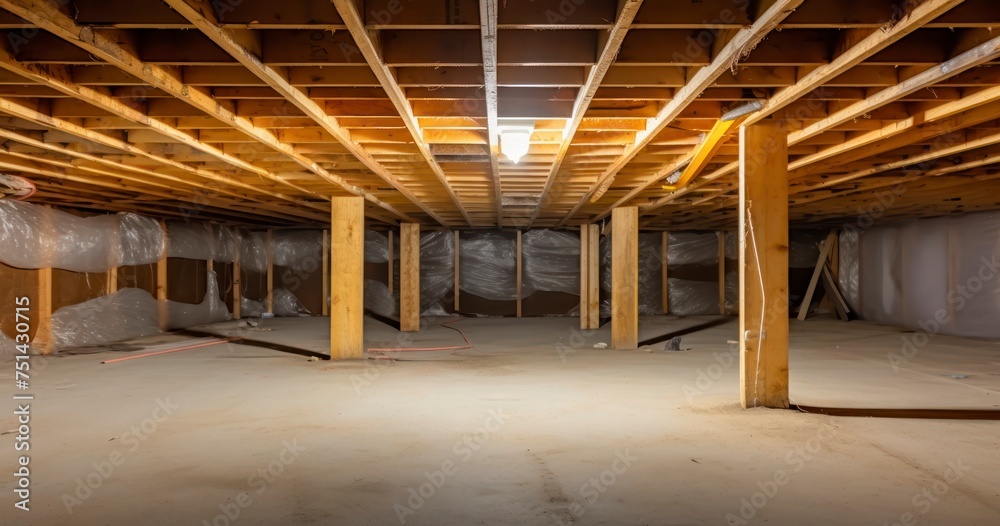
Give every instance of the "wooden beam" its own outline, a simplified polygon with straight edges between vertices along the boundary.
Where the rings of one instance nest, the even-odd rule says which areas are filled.
[[[387,274],[388,290],[389,294],[393,294],[395,281],[394,262],[394,232],[391,228],[388,232],[388,265]]]
[[[600,229],[598,224],[590,224],[588,238],[588,275],[587,282],[589,289],[587,297],[588,301],[586,307],[588,310],[589,329],[594,330],[599,329],[601,324],[600,315]]]
[[[448,223],[429,207],[352,138],[350,132],[341,126],[337,119],[328,115],[324,109],[301,89],[292,85],[287,78],[287,72],[277,70],[261,62],[262,50],[261,35],[251,30],[240,30],[223,28],[208,0],[165,0],[168,5],[191,22],[204,34],[251,72],[262,80],[333,137],[367,168],[441,224]]]
[[[436,160],[423,136],[423,132],[415,116],[411,105],[396,79],[395,74],[385,63],[380,55],[379,48],[373,38],[373,33],[369,32],[354,0],[332,0],[355,42],[357,49],[343,48],[345,53],[360,52],[364,57],[399,114],[425,161],[468,224],[472,226],[472,221],[461,200],[452,187],[442,169]]]
[[[522,236],[522,230],[517,230],[516,233],[516,289],[516,317],[520,318],[522,315]]]
[[[662,286],[661,290],[662,298],[662,309],[664,314],[669,314],[669,286],[668,279],[669,269],[668,252],[669,236],[668,232],[665,231],[661,233],[661,256]]]
[[[332,197],[331,202],[331,249],[330,288],[331,308],[330,316],[331,332],[331,344],[330,353],[331,359],[362,359],[364,355],[364,330],[363,326],[364,296],[364,200],[359,197]]]
[[[454,308],[455,312],[459,312],[460,308],[460,233],[457,229],[454,233],[454,282],[453,286],[454,302]]]
[[[487,132],[490,151],[490,169],[496,212],[497,227],[503,227],[503,210],[499,163],[500,151],[499,136],[497,42],[498,0],[479,0],[479,10],[483,69],[484,73],[483,83],[487,120]]]
[[[868,98],[850,105],[832,114],[825,118],[789,135],[789,145],[798,144],[835,127],[862,116],[871,111],[923,89],[934,85],[946,79],[1000,57],[1000,37],[996,37],[934,67],[928,69],[896,85],[882,90]]]
[[[778,122],[767,121],[741,128],[740,145],[740,202],[739,206],[740,280],[740,331],[741,403],[744,408],[755,407],[787,408],[789,404],[788,385],[788,223],[787,184],[773,184],[787,179],[787,133]]]
[[[643,0],[627,0],[619,3],[619,11],[614,25],[607,34],[601,34],[602,45],[595,65],[589,68],[585,84],[581,87],[574,102],[571,119],[567,122],[559,149],[550,169],[538,203],[528,223],[529,228],[541,212],[543,207],[547,205],[551,189],[569,149],[586,113],[597,93],[609,69],[616,59],[624,39],[643,3]],[[496,0],[490,0],[495,4]]]
[[[735,61],[758,43],[801,4],[804,0],[776,0],[751,26],[741,29],[717,54],[709,65],[699,69],[687,84],[678,90],[670,102],[657,112],[655,117],[647,120],[646,129],[638,134],[635,141],[600,175],[583,197],[559,223],[560,227],[571,219],[588,200],[592,202],[601,196],[612,184],[616,174],[630,162],[661,132],[724,73],[730,69]]]
[[[719,285],[718,289],[719,307],[719,313],[723,316],[727,314],[726,307],[726,265],[725,242],[725,233],[721,231],[717,231],[718,253],[718,279]]]
[[[638,345],[638,207],[622,207],[614,210],[611,223],[612,229],[612,287],[611,311],[612,346],[615,349],[636,349]]]
[[[158,260],[156,266],[156,297],[158,304],[158,318],[161,331],[169,330],[170,326],[168,303],[167,305],[168,295],[167,271],[169,248],[169,239],[167,227],[165,221],[160,220],[160,227],[163,234],[163,244],[161,256]]]
[[[109,269],[106,273],[106,281],[107,279],[105,294],[108,295],[114,294],[118,289],[118,267],[114,266]]]
[[[820,254],[801,304],[798,310],[797,319],[802,322],[807,318],[815,291],[820,279],[822,271],[832,251],[836,238],[836,231],[832,229],[820,248]]]
[[[328,293],[330,286],[330,230],[324,229],[322,235],[322,243],[321,247],[322,253],[322,276],[323,282],[321,294],[321,316],[329,316],[329,298]]]
[[[239,251],[237,251],[232,266],[232,311],[233,319],[241,319],[241,302],[242,298],[241,285],[241,268],[239,255]]]
[[[274,299],[273,295],[274,283],[274,248],[273,229],[268,229],[266,233],[266,285],[266,300],[267,312],[274,314]]]
[[[764,108],[747,119],[746,124],[754,124],[795,102],[823,85],[903,38],[954,7],[961,4],[963,0],[926,0],[919,3],[909,1],[904,3],[908,11],[900,15],[895,23],[890,26],[872,30],[849,30],[845,33],[843,43],[848,48],[827,64],[818,67],[807,74],[794,85],[780,91],[767,101]]]
[[[257,141],[283,154],[291,160],[328,182],[341,188],[354,195],[362,196],[371,202],[404,219],[404,214],[358,187],[349,184],[339,176],[331,174],[317,163],[298,153],[292,145],[279,141],[269,130],[255,126],[248,118],[238,116],[204,91],[183,83],[175,72],[139,59],[130,35],[119,30],[82,27],[61,10],[57,0],[0,0],[0,7],[73,44],[96,57],[222,121]],[[63,79],[70,78],[63,68],[54,76],[52,65],[21,64],[5,49],[1,52],[0,66],[97,106],[118,116],[145,125],[178,141],[215,156],[242,169],[251,171],[277,183],[293,187],[308,194],[317,193],[288,182],[270,172],[227,154],[140,112],[105,94],[83,86],[72,86]]]
[[[580,330],[586,330],[590,328],[589,316],[590,312],[589,305],[589,252],[589,225],[584,224],[580,226],[580,302],[579,310],[580,320]]]
[[[419,332],[421,319],[420,278],[420,225],[416,223],[402,223],[400,237],[401,244],[400,273],[400,330],[404,332]]]

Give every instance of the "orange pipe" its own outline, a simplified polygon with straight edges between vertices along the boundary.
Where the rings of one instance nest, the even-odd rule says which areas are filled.
[[[108,360],[102,361],[101,364],[107,364],[119,362],[146,357],[188,350],[226,343],[240,339],[238,338],[227,338],[227,339],[176,348],[129,356]]]

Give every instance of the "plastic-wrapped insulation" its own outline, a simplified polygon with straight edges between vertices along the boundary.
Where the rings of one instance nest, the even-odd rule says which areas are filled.
[[[441,304],[442,299],[449,295],[454,287],[454,249],[453,232],[444,229],[426,231],[421,234],[420,255],[420,278],[421,308],[422,312]]]
[[[17,354],[16,341],[0,331],[0,360],[12,359]]]
[[[933,335],[939,333],[973,337],[1000,338],[1000,278],[1000,213],[993,212],[951,217],[916,220],[875,227],[860,235],[859,266],[860,312],[868,320],[911,328]],[[848,283],[854,277],[852,268],[842,268],[841,274]],[[850,253],[852,240],[841,246],[841,254]]]
[[[266,232],[251,232],[245,229],[240,231],[241,242],[240,251],[240,264],[242,270],[251,272],[264,273],[267,271],[268,252]]]
[[[715,232],[702,233],[694,232],[671,232],[668,236],[668,260],[670,265],[699,264],[717,264],[719,255],[718,241]]]
[[[178,329],[223,321],[231,319],[231,314],[220,296],[216,272],[208,272],[206,292],[201,303],[195,304],[168,301],[168,324],[171,329]]]
[[[859,302],[860,258],[860,231],[856,229],[846,229],[841,231],[839,238],[839,285],[847,303],[856,313],[860,308]]]
[[[219,225],[213,225],[214,251],[214,255],[213,259],[217,262],[228,263],[232,263],[240,253],[241,247],[241,237],[239,232],[236,228]]]
[[[322,230],[279,230],[273,232],[273,249],[274,265],[286,267],[299,271],[321,268],[322,258]]]
[[[158,261],[163,250],[164,244],[164,234],[157,220],[131,213],[119,213],[118,217],[119,221],[119,257],[118,266],[127,266],[149,264]]]
[[[183,258],[199,260],[205,260],[214,259],[214,244],[215,236],[211,223],[191,223],[167,222],[168,252],[169,257]]]
[[[52,342],[54,350],[85,346],[101,345],[155,334],[159,332],[158,303],[149,293],[141,289],[125,288],[111,294],[73,305],[63,307],[54,312],[51,319]]]
[[[725,276],[725,294],[726,310],[727,314],[738,314],[739,308],[739,296],[740,292],[739,279],[739,273],[735,271],[728,271]]]
[[[658,315],[663,314],[662,305],[662,237],[660,233],[641,233],[638,237],[638,288],[639,310],[640,315]]]
[[[675,278],[668,278],[668,290],[670,314],[682,316],[719,314],[719,304],[718,283],[712,282],[698,281]]]
[[[372,263],[387,263],[389,254],[388,247],[388,237],[380,232],[369,230],[365,230],[364,251],[365,262]],[[397,259],[399,257],[394,254]]]
[[[805,268],[814,269],[820,256],[819,244],[825,240],[827,236],[826,232],[811,230],[794,230],[790,232],[789,243],[789,268]]]
[[[487,299],[502,301],[517,299],[516,274],[516,241],[499,233],[487,232],[477,234],[473,237],[462,239],[460,245],[461,257],[460,274],[462,290]],[[526,296],[531,294],[522,287],[522,293]]]
[[[725,255],[726,259],[735,261],[739,260],[739,236],[738,232],[732,231],[727,231],[725,234]]]
[[[294,294],[287,289],[278,287],[272,290],[273,300],[273,315],[277,317],[290,317],[307,316],[311,314],[309,310],[305,308]],[[261,317],[264,313],[268,312],[266,299],[258,301],[243,296],[241,299],[241,315],[245,317]]]
[[[579,295],[580,291],[580,237],[578,233],[545,229],[538,229],[525,232],[522,237],[523,290],[561,292]]]
[[[377,280],[366,279],[364,293],[364,307],[369,310],[380,315],[392,318],[399,318],[399,298],[398,293],[389,293],[387,285]]]

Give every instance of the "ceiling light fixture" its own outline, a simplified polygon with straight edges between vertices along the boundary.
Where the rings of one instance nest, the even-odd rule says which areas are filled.
[[[530,144],[530,138],[534,128],[534,122],[516,121],[512,123],[501,123],[498,125],[500,138],[500,152],[516,164],[528,153]]]

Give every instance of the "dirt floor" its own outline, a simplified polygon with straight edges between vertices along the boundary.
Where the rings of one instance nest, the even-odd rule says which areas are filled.
[[[327,362],[245,345],[227,344],[107,365],[99,361],[124,354],[108,352],[56,357],[34,364],[30,426],[31,512],[14,509],[15,435],[14,362],[0,362],[0,396],[9,407],[0,412],[0,523],[14,525],[262,525],[295,524],[517,525],[872,524],[996,525],[1000,516],[1000,426],[997,422],[845,418],[738,407],[738,356],[727,341],[736,339],[736,321],[682,337],[681,352],[600,350],[593,344],[608,341],[609,327],[582,335],[574,318],[468,319],[457,322],[475,347],[458,353],[401,353],[399,361]],[[1000,343],[914,333],[858,322],[792,321],[791,396],[799,404],[857,407],[1000,409]],[[232,322],[212,327],[218,332],[326,351],[329,321],[322,318],[266,320],[260,330],[240,332]],[[368,345],[444,346],[462,344],[461,336],[432,319],[424,333],[403,336],[373,320],[366,320]],[[642,339],[711,318],[667,319],[643,318]],[[147,340],[148,345],[182,338],[166,336]]]

